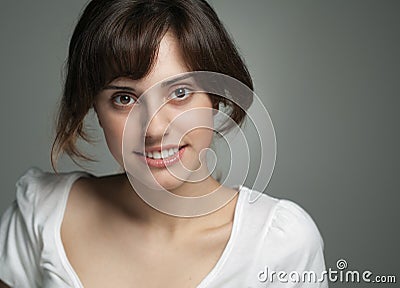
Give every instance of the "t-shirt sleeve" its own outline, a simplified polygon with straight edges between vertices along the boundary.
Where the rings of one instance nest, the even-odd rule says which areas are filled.
[[[18,181],[16,185],[16,199],[4,213],[0,220],[0,279],[10,287],[40,287],[39,259],[41,243],[38,230],[35,226],[34,212],[37,200],[33,189],[27,188],[35,185],[34,181],[40,172],[37,168],[32,168],[25,173]]]
[[[280,200],[277,206],[275,214],[268,232],[269,247],[274,247],[274,251],[269,251],[269,256],[273,255],[271,260],[269,269],[260,274],[259,277],[266,282],[273,282],[267,287],[328,288],[328,280],[326,274],[326,270],[324,256],[324,242],[318,229],[315,223],[309,214],[302,208],[294,202],[286,200]]]

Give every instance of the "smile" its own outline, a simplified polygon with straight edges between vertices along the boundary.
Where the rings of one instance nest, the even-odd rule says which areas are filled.
[[[145,156],[148,158],[157,159],[165,159],[174,155],[179,151],[179,148],[175,147],[175,148],[166,149],[161,151],[147,152],[145,152]]]
[[[140,159],[144,162],[150,167],[161,168],[172,165],[180,160],[184,152],[187,145],[179,147],[170,147],[162,150],[158,148],[150,149],[144,153],[135,152],[135,154],[139,155]]]

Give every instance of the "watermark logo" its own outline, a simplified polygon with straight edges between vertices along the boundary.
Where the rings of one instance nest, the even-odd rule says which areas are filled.
[[[394,284],[397,280],[395,275],[387,275],[375,274],[369,270],[360,271],[347,269],[349,265],[345,259],[339,259],[336,263],[336,269],[329,268],[328,270],[324,270],[320,272],[312,271],[308,270],[304,271],[277,271],[271,270],[266,266],[263,270],[258,273],[258,280],[264,283],[268,282],[291,283],[322,283],[328,281],[334,283],[338,282],[343,283],[390,283]]]
[[[347,268],[348,266],[347,261],[343,259],[339,259],[336,264],[336,265],[339,270],[343,270]]]

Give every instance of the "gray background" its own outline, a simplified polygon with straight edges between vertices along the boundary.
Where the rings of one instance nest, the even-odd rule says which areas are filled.
[[[376,274],[386,275],[395,274],[400,282],[398,259],[400,238],[397,221],[399,217],[399,160],[400,56],[400,1],[249,1],[215,0],[210,1],[234,38],[246,60],[255,82],[256,91],[268,108],[276,130],[278,149],[277,163],[271,182],[266,192],[277,197],[291,199],[303,206],[315,220],[324,238],[327,267],[336,268],[336,261],[341,258],[346,259],[351,270],[370,270]],[[14,183],[27,168],[33,165],[50,171],[49,152],[52,138],[54,117],[61,90],[61,71],[73,27],[85,1],[69,1],[51,0],[33,1],[5,1],[0,11],[0,34],[1,132],[1,176],[0,213],[14,200]],[[100,161],[92,172],[98,175],[115,172],[118,168],[106,149],[99,131],[99,143],[93,147],[87,146]],[[330,287],[395,287],[396,285],[349,284],[337,283]],[[60,167],[64,171],[78,169],[65,159]],[[88,120],[97,128],[92,114]]]

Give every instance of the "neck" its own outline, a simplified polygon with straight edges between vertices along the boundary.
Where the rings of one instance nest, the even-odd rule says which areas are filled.
[[[171,235],[184,231],[187,233],[191,231],[207,229],[220,226],[232,221],[237,201],[237,191],[225,187],[210,176],[200,182],[192,183],[184,183],[176,189],[170,191],[172,196],[178,196],[173,198],[172,202],[166,203],[167,200],[163,200],[158,197],[156,202],[163,204],[162,206],[170,208],[176,206],[172,210],[184,213],[167,213],[158,207],[150,207],[155,202],[148,204],[138,194],[151,192],[143,187],[140,192],[133,189],[127,176],[123,174],[122,197],[121,202],[131,219],[136,222],[165,232]],[[188,215],[198,208],[202,205],[208,213],[198,213],[194,212],[194,216],[189,217],[175,216],[178,215]],[[180,204],[181,197],[194,197],[191,202],[183,202]],[[206,199],[202,202],[202,198],[212,192],[212,197]],[[148,201],[148,193],[143,198]],[[169,193],[163,191],[164,196]]]

